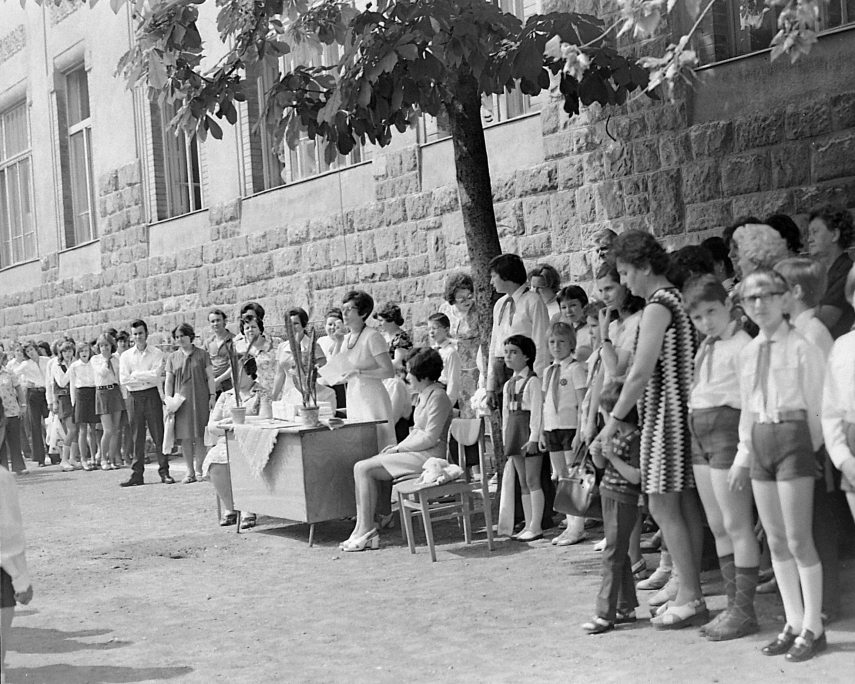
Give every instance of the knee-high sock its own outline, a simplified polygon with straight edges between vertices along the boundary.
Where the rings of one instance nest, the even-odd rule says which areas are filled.
[[[798,567],[798,575],[801,581],[801,591],[804,603],[804,615],[802,629],[810,629],[816,637],[821,634],[823,630],[821,615],[823,582],[822,564],[818,563],[809,567]]]
[[[736,594],[736,568],[733,554],[729,554],[724,556],[720,556],[718,560],[725,592],[727,599],[727,610],[733,607]]]
[[[525,530],[530,529],[532,524],[532,498],[531,494],[521,494],[521,500],[525,521]]]
[[[545,495],[542,489],[531,491],[530,497],[531,507],[531,520],[527,519],[527,526],[530,531],[538,533],[542,531],[542,520],[545,501]]]
[[[804,609],[799,574],[799,568],[793,558],[781,561],[772,559],[772,565],[782,599],[787,623],[795,633],[799,633],[803,628],[804,616]]]

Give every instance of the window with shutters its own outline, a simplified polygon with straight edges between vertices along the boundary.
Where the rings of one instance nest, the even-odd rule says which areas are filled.
[[[246,111],[246,121],[244,137],[245,154],[244,154],[246,195],[277,187],[285,183],[283,173],[285,166],[280,156],[281,144],[275,147],[273,138],[264,120],[264,112],[267,93],[279,77],[278,70],[264,64],[258,63],[247,73]]]
[[[155,103],[150,103],[152,142],[152,158],[154,169],[153,182],[156,200],[156,220],[162,220],[203,209],[202,177],[199,142],[195,134],[189,135],[182,131],[171,128],[169,124],[180,105],[176,103],[160,106]]]
[[[60,128],[60,145],[64,234],[62,243],[66,249],[97,239],[98,234],[95,210],[95,188],[92,161],[92,134],[87,71],[82,65],[63,74],[60,78],[57,101],[58,117]]]
[[[693,48],[696,52],[701,66],[707,65],[767,49],[777,32],[778,8],[766,8],[764,0],[726,0],[714,4],[693,37]],[[820,3],[820,31],[829,30],[855,23],[855,0],[830,0],[826,3]]]
[[[37,256],[32,179],[32,161],[29,123],[26,103],[23,102],[0,113],[0,269],[33,259]]]

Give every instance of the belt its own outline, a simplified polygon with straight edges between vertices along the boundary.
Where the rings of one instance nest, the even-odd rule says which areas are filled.
[[[119,386],[116,384],[111,384],[109,385],[97,386],[96,389],[104,391],[111,390]]]
[[[136,394],[149,392],[153,390],[157,391],[157,387],[153,386],[151,387],[139,390],[129,390],[130,394]]]
[[[803,421],[807,421],[807,414],[805,410],[786,410],[784,411],[778,411],[761,414],[755,414],[756,418],[755,422],[761,424],[775,424],[784,422]]]

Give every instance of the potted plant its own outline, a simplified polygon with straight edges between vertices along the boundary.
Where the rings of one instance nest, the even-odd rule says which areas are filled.
[[[318,373],[316,365],[315,345],[316,333],[314,328],[303,334],[308,336],[309,344],[308,352],[304,355],[301,348],[301,342],[297,338],[293,323],[290,318],[286,316],[286,333],[294,364],[292,379],[302,398],[302,406],[297,408],[303,425],[313,427],[319,424],[319,410],[317,402],[317,381]]]
[[[242,405],[242,401],[239,390],[240,382],[240,375],[243,371],[244,364],[250,354],[250,350],[257,336],[255,336],[249,340],[246,352],[239,357],[234,347],[234,343],[233,338],[228,340],[226,344],[229,357],[231,374],[235,397],[235,406],[230,409],[233,423],[237,424],[241,424],[245,423],[246,413],[246,407]]]

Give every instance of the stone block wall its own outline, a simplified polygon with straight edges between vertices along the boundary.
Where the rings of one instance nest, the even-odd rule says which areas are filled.
[[[207,309],[216,305],[232,314],[241,303],[257,299],[268,311],[267,326],[280,335],[286,310],[294,305],[304,306],[316,321],[353,286],[367,289],[379,303],[390,299],[402,304],[408,324],[422,338],[427,316],[439,307],[447,273],[467,266],[468,258],[456,185],[449,171],[447,186],[423,188],[423,150],[415,145],[375,156],[374,192],[363,204],[343,212],[323,214],[323,198],[318,199],[319,214],[308,220],[289,220],[287,208],[271,214],[268,226],[245,226],[238,197],[207,208],[210,241],[163,256],[150,256],[139,168],[135,163],[105,174],[99,182],[101,272],[60,279],[56,254],[42,258],[42,285],[32,291],[0,295],[2,338],[49,338],[67,331],[76,337],[92,336],[108,324],[125,328],[134,317],[147,318],[151,329],[164,333],[185,319],[205,334]],[[569,120],[557,101],[548,102],[540,114],[544,160],[533,167],[504,169],[492,178],[497,224],[504,250],[521,254],[530,265],[542,260],[555,264],[567,282],[590,284],[592,237],[601,228],[649,230],[673,247],[702,240],[745,214],[791,213],[804,229],[809,210],[828,200],[855,207],[855,76],[850,90],[800,98],[797,93],[779,106],[761,111],[735,110],[725,119],[692,123],[690,93],[680,101],[655,103],[641,97],[608,112],[594,107]],[[273,191],[287,197],[288,187]]]

